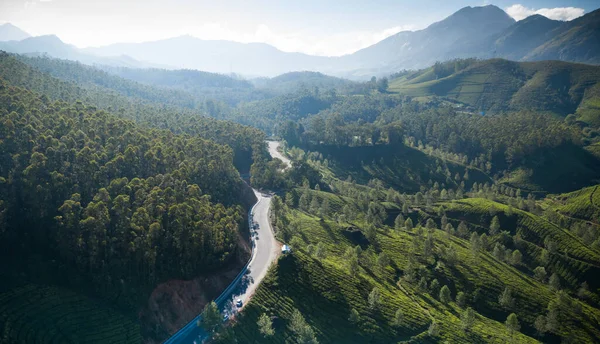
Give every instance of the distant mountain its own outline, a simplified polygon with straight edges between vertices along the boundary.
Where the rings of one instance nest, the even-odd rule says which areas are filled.
[[[122,43],[96,48],[88,48],[83,51],[101,56],[109,56],[119,54],[125,54],[140,60],[147,59],[153,63],[176,66],[180,68],[196,69],[216,73],[238,73],[248,76],[273,76],[296,70],[314,70],[318,68],[326,68],[330,60],[325,57],[319,57],[298,53],[289,53],[283,52],[269,45],[261,43],[242,43],[219,40],[204,40],[189,36],[182,36],[173,38],[151,42],[137,43]]]
[[[553,59],[596,64],[600,64],[600,9],[568,22],[563,23],[551,32],[550,38],[522,58],[524,60],[542,60]]]
[[[549,19],[540,15],[534,15],[521,20],[500,33],[485,39],[490,43],[486,46],[483,42],[483,47],[497,56],[501,56],[504,58],[515,60],[520,60],[530,52],[548,40],[552,38],[552,32],[557,28],[561,26],[562,22]]]
[[[600,124],[600,113],[597,109],[594,114],[589,111],[591,106],[600,103],[600,66],[596,66],[558,61],[516,62],[499,59],[481,61],[472,60],[462,65],[460,60],[437,65],[421,71],[405,75],[390,82],[390,91],[406,95],[418,97],[438,96],[447,98],[472,107],[480,111],[496,113],[506,111],[531,110],[554,113],[560,115],[577,114],[582,121],[596,125]]]
[[[9,23],[5,23],[7,24],[0,25],[0,41],[17,41],[25,39],[31,36],[28,33],[13,25]]]
[[[433,24],[425,29],[417,31],[404,31],[385,39],[378,43],[358,51],[351,55],[345,56],[340,59],[344,68],[357,69],[363,69],[366,73],[383,74],[396,70],[424,68],[433,64],[437,61],[442,61],[454,57],[447,53],[453,51],[461,51],[461,47],[488,37],[513,25],[515,21],[502,10],[495,6],[490,5],[482,7],[465,7],[442,21]]]
[[[42,52],[60,58],[77,60],[84,63],[132,67],[184,68],[224,74],[237,73],[249,77],[271,77],[294,71],[313,71],[353,79],[363,79],[373,76],[386,76],[399,71],[425,68],[439,61],[473,57],[482,59],[503,58],[518,61],[559,60],[600,65],[600,10],[594,11],[574,20],[566,22],[551,20],[540,15],[534,15],[517,22],[496,6],[489,5],[480,7],[465,7],[448,17],[422,30],[400,32],[373,45],[351,54],[339,57],[326,57],[284,52],[265,43],[242,43],[218,40],[204,40],[190,36],[183,36],[156,41],[139,43],[120,43],[102,47],[79,49],[63,43],[55,36],[47,36],[28,38],[21,41],[0,43],[0,48],[12,52],[25,53]]]
[[[14,53],[30,55],[49,55],[55,58],[71,60],[92,65],[97,64],[114,66],[133,67],[138,67],[153,66],[142,63],[122,54],[112,56],[100,57],[84,53],[76,47],[62,42],[56,35],[45,35],[43,36],[29,37],[19,41],[12,41],[0,42],[0,50]]]

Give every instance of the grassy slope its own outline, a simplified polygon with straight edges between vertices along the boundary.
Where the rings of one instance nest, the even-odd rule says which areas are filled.
[[[408,263],[407,257],[414,232],[379,232],[380,250],[387,253],[393,262],[383,273],[363,262],[359,275],[353,278],[347,273],[342,256],[345,250],[356,245],[336,223],[328,221],[322,222],[317,218],[295,211],[290,216],[302,222],[300,234],[307,244],[325,243],[328,254],[326,259],[319,261],[310,256],[303,250],[298,250],[292,255],[281,258],[278,265],[270,271],[267,281],[260,286],[254,299],[250,302],[234,328],[239,339],[246,342],[293,343],[293,336],[286,327],[293,308],[300,309],[323,343],[389,343],[412,339],[418,342],[436,342],[446,340],[453,342],[507,342],[509,336],[503,324],[479,315],[473,331],[465,333],[460,329],[460,310],[453,302],[446,307],[427,294],[419,292],[410,284],[398,286],[395,282]],[[266,339],[261,337],[256,324],[257,317],[264,312],[276,316],[276,336]],[[381,310],[375,312],[368,310],[367,302],[368,294],[376,285],[382,292],[383,305]],[[470,263],[476,264],[481,259],[469,259],[468,243],[455,239],[459,244],[460,260],[468,259]],[[439,337],[428,337],[426,330],[433,318],[442,326]],[[401,308],[406,319],[400,328],[390,326],[396,308]],[[358,310],[362,319],[358,325],[353,325],[347,319],[351,308]],[[488,280],[502,281],[498,276],[505,264],[496,262],[499,268],[487,273]],[[365,253],[366,259],[375,260],[376,251],[370,246]],[[446,245],[444,234],[440,232],[435,235],[441,241],[436,245]],[[534,339],[519,335],[518,342],[535,342]],[[480,275],[486,273],[485,269],[476,269],[479,273],[471,277],[483,280]],[[516,273],[514,269],[508,268],[510,274]],[[464,271],[474,271],[468,267]],[[537,291],[534,285],[530,290]]]
[[[432,72],[425,72],[420,76],[410,80],[405,77],[398,78],[390,83],[390,91],[417,97],[436,95],[450,98],[475,107],[481,110],[494,112],[512,110],[529,109],[552,112],[563,116],[577,111],[581,105],[581,120],[594,124],[598,119],[598,112],[591,112],[598,100],[596,93],[586,91],[597,86],[600,79],[600,67],[554,61],[530,62],[517,62],[495,59],[483,61],[454,74],[437,80],[426,77]]]
[[[573,218],[598,224],[600,223],[600,185],[598,185],[565,194],[549,196],[550,207],[562,214]]]
[[[510,217],[506,215],[507,206],[502,204],[483,199],[467,199],[459,201],[444,203],[448,217],[467,221],[481,230],[488,227],[491,221],[490,208],[494,208],[500,220],[501,229],[509,231],[513,235],[519,233],[525,242],[524,248],[525,260],[539,262],[545,239],[550,238],[557,244],[558,248],[556,253],[551,254],[551,270],[557,272],[563,281],[574,287],[578,286],[582,281],[587,281],[596,286],[600,286],[600,281],[597,277],[600,273],[600,253],[581,242],[579,238],[543,218],[527,212],[515,209],[514,214]],[[539,263],[527,269],[531,274],[531,268],[543,264]]]
[[[96,343],[119,342],[142,343],[140,327],[135,314],[127,313],[115,308],[106,300],[91,297],[92,291],[87,289],[83,292],[79,288],[76,292],[63,286],[69,278],[75,283],[85,283],[81,277],[66,274],[65,267],[52,263],[43,263],[37,268],[39,263],[35,258],[24,262],[18,262],[0,269],[0,302],[0,343]]]
[[[408,282],[396,283],[407,269],[416,231],[377,230],[378,245],[374,247],[345,229],[350,227],[364,227],[364,214],[358,214],[358,219],[351,224],[340,224],[294,210],[287,215],[288,219],[300,221],[299,236],[305,245],[323,243],[327,249],[327,257],[318,261],[303,248],[297,248],[292,256],[285,257],[270,271],[268,281],[259,287],[256,297],[252,300],[233,329],[243,342],[293,343],[293,337],[287,326],[292,310],[298,308],[314,329],[322,343],[396,342],[406,340],[413,342],[508,342],[510,338],[503,324],[510,311],[517,313],[524,335],[515,340],[519,342],[535,342],[533,324],[537,315],[544,314],[549,302],[555,298],[555,294],[547,284],[541,283],[533,278],[533,268],[542,264],[541,259],[545,239],[550,238],[558,244],[556,252],[551,253],[547,269],[560,275],[562,286],[575,288],[583,281],[587,281],[593,290],[599,287],[600,252],[585,244],[577,237],[540,216],[514,208],[512,216],[507,215],[508,206],[484,199],[475,198],[443,203],[446,212],[455,229],[463,219],[471,231],[486,232],[494,212],[500,219],[501,229],[521,236],[521,243],[507,246],[521,250],[525,264],[515,267],[491,256],[491,246],[485,251],[473,252],[469,241],[435,229],[434,257],[420,263],[427,280],[439,279],[441,285],[448,284],[454,298],[460,290],[471,300],[476,289],[481,293],[477,304],[468,301],[478,313],[478,322],[469,334],[460,329],[460,309],[454,302],[446,306]],[[573,298],[569,298],[571,303],[581,305],[581,314],[570,308],[565,310],[556,333],[545,336],[543,341],[558,342],[559,336],[568,337],[579,343],[597,342],[600,338],[600,310]],[[362,155],[355,151],[343,162],[329,160],[329,169],[317,164],[324,178],[344,178],[349,171],[355,178],[365,172],[365,180],[371,177],[370,168],[351,162]],[[344,252],[359,243],[364,251],[359,275],[353,278],[348,274]],[[339,212],[345,204],[355,204],[354,199],[320,191],[310,190],[311,197],[318,197],[320,202],[327,198],[332,213]],[[256,324],[257,318],[262,312],[274,316],[275,336],[267,339],[261,337]],[[368,292],[375,286],[381,289],[385,300],[382,312],[374,314],[367,307]],[[514,308],[507,310],[499,306],[498,297],[506,287],[510,287],[516,300]],[[393,261],[383,274],[375,266],[376,255],[384,251]],[[400,328],[389,327],[396,307],[402,309],[408,319]],[[456,264],[449,264],[439,252],[441,248],[455,247],[458,257]],[[390,170],[381,170],[382,174],[400,170],[406,176],[416,160],[406,159],[406,165],[390,165]],[[564,206],[579,203],[591,194],[591,189],[585,189],[580,193],[572,193]],[[412,219],[422,224],[431,216],[439,224],[437,214],[412,211]],[[439,337],[429,337],[426,330],[432,319],[442,325]],[[349,324],[348,317],[351,308],[358,310],[362,317],[359,325]],[[385,204],[391,219],[398,213],[397,205]],[[358,184],[353,186],[368,193],[369,187]],[[471,181],[476,173],[471,170]]]
[[[446,177],[443,172],[436,172],[438,164],[443,167],[444,161],[430,156],[416,149],[405,146],[399,147],[383,145],[379,146],[351,147],[325,147],[321,146],[317,148],[329,161],[329,166],[333,174],[342,180],[350,176],[359,183],[365,184],[371,179],[379,179],[386,184],[402,192],[418,192],[420,185],[426,185],[430,179],[433,182],[446,183]],[[491,182],[490,178],[479,170],[469,168],[470,183],[476,182],[481,183]],[[457,163],[445,161],[453,177],[457,173],[462,177],[467,167]],[[425,171],[432,171],[431,174]]]

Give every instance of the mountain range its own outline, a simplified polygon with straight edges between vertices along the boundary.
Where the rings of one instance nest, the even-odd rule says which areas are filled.
[[[218,40],[204,40],[189,36],[181,36],[157,41],[138,43],[121,43],[100,47],[80,49],[64,43],[55,36],[30,37],[17,42],[0,42],[0,49],[18,53],[46,53],[55,57],[78,60],[84,63],[137,67],[150,65],[166,68],[186,68],[221,73],[237,73],[248,76],[273,76],[292,71],[311,70],[351,78],[364,78],[373,75],[383,76],[404,69],[418,69],[430,66],[436,62],[465,57],[488,58],[503,58],[519,61],[559,60],[592,64],[600,64],[600,10],[596,10],[571,21],[555,21],[537,14],[517,22],[501,9],[492,5],[479,7],[465,7],[441,21],[434,23],[422,30],[400,32],[373,45],[351,54],[339,57],[326,57],[284,52],[265,43],[242,43]],[[1,34],[7,30],[0,30],[0,39],[11,34]]]

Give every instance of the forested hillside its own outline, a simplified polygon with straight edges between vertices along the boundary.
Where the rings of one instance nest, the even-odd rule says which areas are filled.
[[[227,264],[239,254],[247,254],[237,248],[245,212],[242,207],[252,203],[251,194],[241,180],[232,163],[234,154],[230,148],[200,138],[161,129],[146,129],[91,106],[79,102],[71,103],[55,101],[9,84],[3,80],[0,87],[1,108],[0,161],[1,215],[0,232],[4,256],[15,263],[2,269],[2,274],[7,278],[20,270],[40,283],[35,267],[20,264],[32,260],[38,265],[51,259],[63,268],[68,280],[42,282],[69,286],[83,285],[85,290],[112,299],[112,304],[128,313],[136,310],[157,283],[171,279],[189,279]],[[20,333],[7,329],[7,340],[21,341]],[[5,322],[15,323],[9,308],[2,316]]]
[[[592,96],[590,92],[595,89],[600,81],[600,67],[595,66],[554,61],[530,62],[517,62],[496,59],[484,61],[466,60],[452,61],[438,64],[426,70],[407,74],[390,82],[390,90],[415,97],[438,96],[446,97],[483,112],[496,113],[519,110],[532,110],[553,113],[563,116],[578,113],[584,102]],[[593,119],[594,125],[599,120]]]
[[[19,57],[19,59],[3,52],[0,56],[0,76],[12,84],[35,91],[52,100],[63,100],[71,103],[79,100],[149,127],[168,129],[175,133],[184,133],[200,136],[231,147],[234,153],[234,163],[239,170],[249,171],[255,149],[259,156],[263,156],[267,153],[263,145],[263,133],[252,128],[225,121],[214,119],[222,117],[217,102],[210,100],[205,102],[184,91],[162,89],[141,84],[114,76],[102,71],[76,62],[52,59],[45,57],[31,58]]]
[[[344,172],[331,167],[332,163],[316,152],[302,154],[296,147],[288,151],[293,158],[303,160],[322,174],[320,182],[290,189],[273,201],[273,220],[278,236],[292,247],[292,253],[282,257],[232,328],[221,330],[216,342],[226,342],[233,337],[242,342],[279,343],[295,343],[298,338],[311,342],[373,343],[410,341],[429,343],[458,342],[479,342],[558,343],[568,341],[592,344],[600,339],[598,297],[600,258],[600,238],[596,228],[585,222],[586,214],[593,214],[594,187],[570,194],[554,196],[550,208],[547,200],[536,200],[536,196],[496,183],[473,181],[473,170],[459,177],[459,183],[447,182],[424,183],[418,192],[402,193],[393,188],[386,189],[377,178],[363,184],[351,178],[343,182]],[[550,209],[556,209],[563,216],[577,212],[582,219],[562,220]],[[589,210],[573,210],[575,205]]]

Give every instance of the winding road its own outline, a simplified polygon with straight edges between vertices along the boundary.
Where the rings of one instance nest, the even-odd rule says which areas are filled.
[[[280,252],[280,245],[276,240],[269,219],[269,210],[271,202],[271,196],[253,189],[258,201],[249,212],[249,223],[252,236],[252,256],[249,262],[232,282],[215,301],[223,313],[232,316],[240,310],[249,300],[262,280],[266,275],[269,268]],[[202,315],[198,315],[181,329],[163,343],[168,344],[176,343],[195,344],[201,343],[209,336],[198,323]],[[277,149],[280,143],[276,141],[269,141],[268,146],[270,154],[275,158],[282,160],[286,165],[290,166],[290,160],[283,156]],[[240,298],[244,304],[239,309],[233,302]]]
[[[268,143],[268,148],[269,152],[272,157],[273,158],[277,158],[284,162],[285,165],[287,165],[286,169],[287,168],[291,167],[291,161],[286,157],[278,150],[281,145],[282,144],[278,141],[267,141]]]

